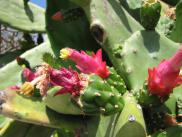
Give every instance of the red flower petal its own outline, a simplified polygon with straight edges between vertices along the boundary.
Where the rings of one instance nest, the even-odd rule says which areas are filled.
[[[158,66],[152,69],[150,67],[148,70],[148,89],[149,93],[154,94],[155,94],[161,97],[167,96],[173,91],[173,87],[174,88],[180,84],[182,84],[182,76],[179,76],[180,69],[182,65],[182,46],[176,53],[173,57],[167,60],[163,60]]]

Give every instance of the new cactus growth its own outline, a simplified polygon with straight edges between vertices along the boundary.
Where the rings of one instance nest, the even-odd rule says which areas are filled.
[[[78,102],[79,106],[82,108],[84,113],[93,114],[98,114],[100,113],[105,115],[109,115],[122,111],[123,107],[124,107],[124,103],[122,95],[113,87],[109,85],[106,81],[104,81],[99,77],[96,75],[90,75],[88,78],[88,85],[82,92],[81,90],[81,95],[77,102]]]
[[[150,30],[154,30],[159,20],[160,16],[161,9],[161,5],[159,1],[157,0],[146,0],[142,2],[144,3],[143,4],[140,10],[140,13],[141,23],[145,29]]]

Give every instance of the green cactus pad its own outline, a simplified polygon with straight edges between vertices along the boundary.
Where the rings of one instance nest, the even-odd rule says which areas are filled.
[[[161,9],[161,5],[159,1],[157,0],[145,0],[140,10],[140,15],[141,23],[145,29],[150,30],[154,30],[159,20],[160,16]]]
[[[120,66],[124,64],[125,75],[127,75],[127,78],[130,84],[130,88],[132,88],[132,92],[136,90],[137,91],[143,88],[143,84],[147,78],[148,76],[148,68],[153,68],[153,67],[158,65],[163,59],[167,59],[171,57],[177,50],[179,48],[179,44],[174,42],[159,34],[153,31],[139,31],[135,33],[127,40],[126,40],[122,47],[123,47],[120,53],[122,56],[121,60],[118,60],[118,58],[115,58],[115,62],[118,63],[118,67],[122,68],[124,67]],[[119,67],[119,61],[122,62]]]
[[[47,106],[53,110],[55,110],[55,111],[63,114],[67,114],[78,115],[82,114],[82,112],[80,108],[73,103],[71,101],[71,95],[69,94],[64,94],[56,96],[53,95],[56,93],[59,89],[60,91],[60,87],[54,87],[47,92],[47,96],[44,97],[43,100]]]
[[[91,137],[146,137],[146,130],[145,123],[143,118],[141,106],[138,104],[136,102],[135,98],[131,94],[127,93],[123,96],[125,103],[125,105],[122,112],[121,113],[117,113],[114,115],[107,116],[103,116],[91,117],[87,119],[87,127],[88,136]],[[106,105],[109,107],[110,107],[110,105]]]
[[[177,4],[175,12],[176,16],[176,21],[173,29],[169,37],[171,37],[169,38],[176,42],[181,43],[182,41],[181,34],[182,36],[182,30],[181,32],[182,26],[182,22],[181,24],[182,20],[182,1],[181,1]]]
[[[45,32],[45,22],[44,15],[45,17],[45,12],[43,8],[39,7],[34,4],[30,2],[26,4],[22,1],[24,0],[15,0],[17,1],[11,0],[3,0],[1,1],[0,2],[0,19],[1,23],[8,25],[12,27],[23,31],[34,32]]]
[[[69,116],[57,113],[54,111],[48,108],[45,104],[40,98],[30,97],[28,98],[24,96],[20,95],[14,91],[6,90],[4,90],[0,92],[0,101],[4,103],[1,104],[1,114],[9,117],[19,121],[36,124],[54,128],[60,128],[64,129],[73,130],[77,129],[79,127],[84,127],[84,125],[82,117],[76,116],[78,117]]]
[[[0,136],[3,137],[14,137],[12,136],[20,137],[26,137],[24,136],[29,137],[50,137],[54,129],[53,129],[46,127],[35,125],[30,124],[26,123],[19,122],[19,121],[12,120],[0,130]]]
[[[52,19],[52,17],[56,12],[61,11],[68,11],[71,9],[80,9],[78,6],[69,0],[63,1],[65,0],[57,0],[51,1],[53,0],[47,0],[46,19],[46,27],[47,33],[51,43],[52,48],[54,52],[57,57],[59,56],[59,50],[62,48],[68,47],[76,49],[89,50],[96,50],[99,46],[93,38],[89,30],[89,23],[84,13],[83,14],[81,17],[71,20],[70,20],[67,22],[63,20],[64,21],[56,21]],[[72,16],[71,10],[69,14],[69,16]]]

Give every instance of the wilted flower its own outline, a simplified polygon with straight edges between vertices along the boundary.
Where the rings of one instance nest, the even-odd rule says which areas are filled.
[[[47,91],[49,87],[50,80],[49,79],[49,72],[50,66],[48,64],[44,63],[42,64],[37,68],[35,73],[34,74],[31,70],[27,69],[24,69],[23,74],[28,80],[21,86],[19,91],[21,94],[30,95],[33,93],[34,87],[35,85],[36,87],[36,88],[40,90],[40,94],[43,96],[46,95]]]
[[[85,78],[78,74],[79,73],[70,68],[69,69],[63,68],[59,69],[61,70],[52,69],[50,72],[50,80],[53,85],[60,86],[62,87],[60,91],[56,92],[55,96],[56,95],[67,93],[69,93],[73,96],[77,96],[81,93],[80,92],[84,87],[85,82]]]
[[[34,71],[33,73],[29,68],[24,68],[23,71],[23,76],[26,80],[27,81],[29,82],[32,81],[35,77]]]
[[[77,50],[69,48],[65,48],[61,50],[60,51],[60,57],[64,59],[69,59],[73,61],[77,64],[77,68],[82,72],[87,74],[94,73],[98,75],[103,78],[107,78],[109,75],[110,74],[108,69],[106,65],[106,62],[102,61],[102,49],[98,50],[96,54],[93,53],[92,56],[87,55],[84,51],[78,52]]]
[[[152,69],[150,67],[148,70],[148,75],[149,73],[148,80],[148,89],[149,93],[159,95],[157,96],[161,97],[167,96],[174,90],[172,89],[179,85],[182,84],[182,77],[180,74],[179,76],[181,65],[182,67],[182,46],[175,54],[174,56],[167,60],[163,60],[158,66]]]

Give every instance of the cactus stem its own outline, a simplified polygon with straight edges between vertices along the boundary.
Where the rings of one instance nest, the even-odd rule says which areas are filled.
[[[97,92],[93,94],[95,94],[95,96],[99,96],[97,97],[101,96],[101,94]]]

